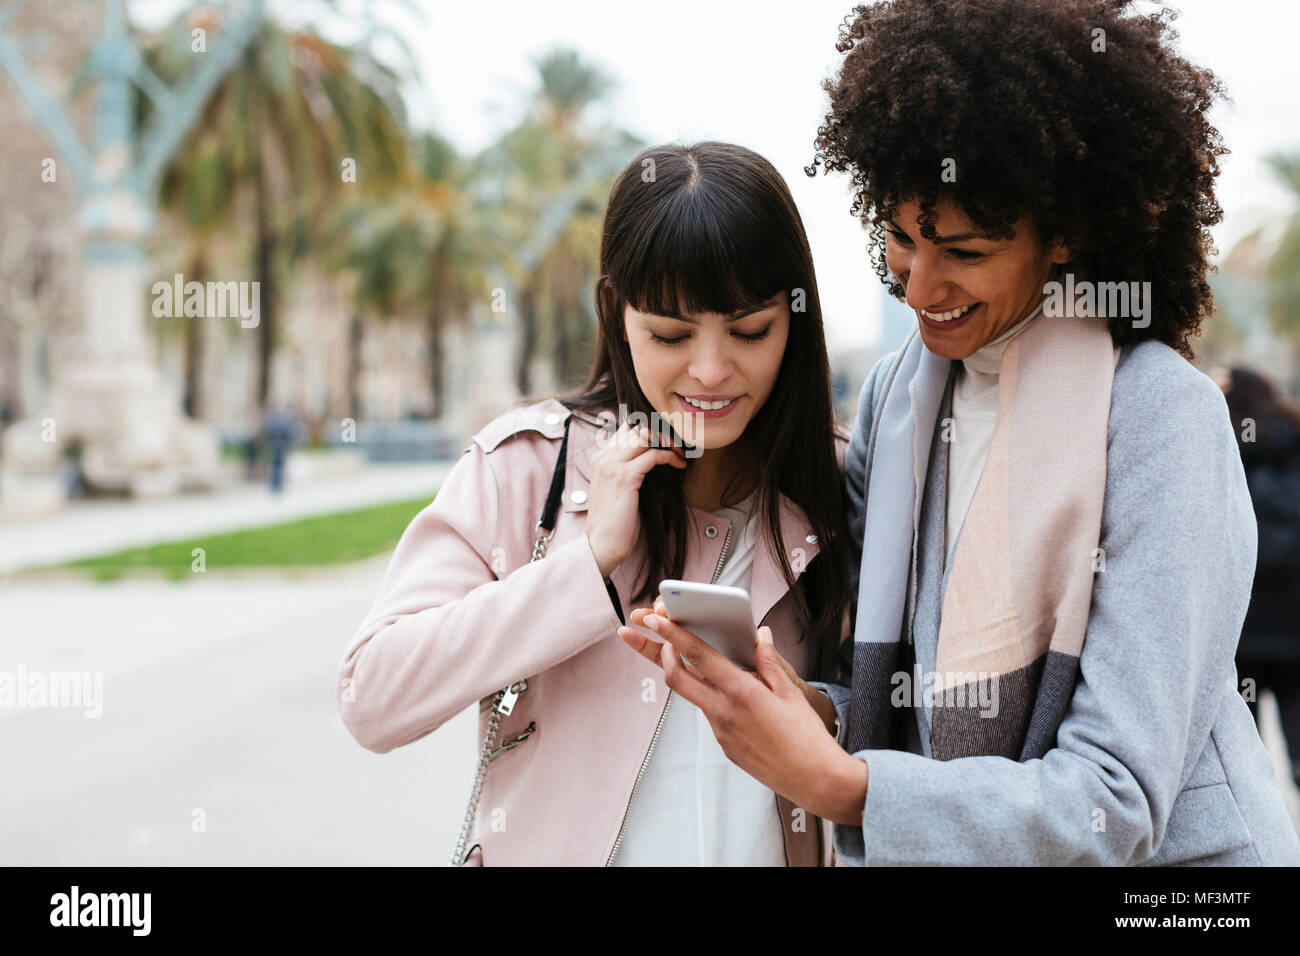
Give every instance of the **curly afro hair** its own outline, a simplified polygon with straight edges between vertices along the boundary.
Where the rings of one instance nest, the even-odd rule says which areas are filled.
[[[1175,10],[1138,14],[1129,0],[891,0],[870,6],[858,5],[841,27],[837,48],[845,57],[839,76],[823,82],[831,103],[807,174],[814,177],[818,165],[852,175],[853,211],[869,229],[868,247],[877,274],[896,298],[904,293],[884,263],[884,224],[904,201],[916,200],[922,209],[921,234],[933,239],[939,197],[954,200],[982,231],[1010,239],[1014,222],[1028,214],[1042,242],[1061,235],[1075,251],[1070,267],[1099,281],[1151,281],[1152,316],[1149,326],[1135,329],[1129,319],[1111,318],[1111,335],[1118,346],[1155,337],[1191,359],[1190,341],[1214,306],[1207,258],[1215,252],[1208,230],[1223,217],[1213,191],[1219,156],[1228,153],[1206,115],[1215,98],[1227,98],[1214,74],[1190,63],[1173,50]],[[945,159],[955,161],[955,181],[944,182]]]

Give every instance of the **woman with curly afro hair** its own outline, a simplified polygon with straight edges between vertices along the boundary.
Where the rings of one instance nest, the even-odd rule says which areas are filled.
[[[1300,846],[1238,682],[1233,659],[1250,595],[1258,531],[1222,393],[1190,363],[1191,341],[1213,306],[1207,277],[1211,227],[1222,217],[1213,189],[1223,145],[1206,112],[1223,93],[1214,76],[1176,53],[1169,9],[1142,14],[1124,0],[896,0],[856,8],[840,30],[841,72],[825,84],[831,100],[811,167],[848,173],[878,276],[917,313],[917,327],[900,349],[880,359],[863,388],[846,466],[854,632],[841,648],[839,681],[811,684],[830,698],[805,697],[760,633],[757,681],[658,612],[648,616],[670,643],[660,654],[669,687],[701,706],[728,758],[809,813],[834,821],[837,858],[848,865],[977,865],[1300,864]]]

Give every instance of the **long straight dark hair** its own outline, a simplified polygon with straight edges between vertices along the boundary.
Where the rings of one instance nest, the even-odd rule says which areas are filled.
[[[787,344],[772,392],[744,432],[758,453],[760,527],[781,562],[784,578],[795,593],[802,634],[812,630],[818,638],[816,669],[833,679],[849,587],[844,483],[835,448],[836,429],[827,354],[813,263],[803,224],[785,181],[768,161],[742,146],[704,141],[691,146],[665,145],[645,149],[617,176],[605,215],[595,296],[600,332],[593,366],[583,390],[557,398],[575,412],[625,409],[649,416],[654,410],[639,387],[628,343],[623,338],[625,307],[672,318],[701,311],[728,314],[765,303],[783,291],[792,310]],[[657,466],[646,475],[640,490],[639,513],[648,555],[646,573],[633,600],[650,602],[662,578],[679,578],[683,572],[690,510],[683,488],[685,471]],[[796,581],[780,529],[778,492],[803,509],[820,544],[819,552]]]

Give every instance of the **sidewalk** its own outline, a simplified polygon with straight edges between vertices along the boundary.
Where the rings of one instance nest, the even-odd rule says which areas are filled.
[[[158,500],[105,500],[74,502],[57,515],[0,523],[0,579],[23,569],[84,558],[165,541],[276,524],[312,516],[348,511],[419,496],[432,497],[456,460],[442,462],[369,465],[351,474],[299,480],[274,497],[265,484],[237,484],[212,494],[193,494]]]

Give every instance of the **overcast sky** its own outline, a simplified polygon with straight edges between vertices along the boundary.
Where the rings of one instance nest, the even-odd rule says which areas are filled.
[[[832,348],[874,343],[877,332],[881,287],[866,258],[864,230],[850,214],[845,177],[803,174],[827,100],[819,82],[836,69],[841,58],[834,47],[838,26],[854,5],[846,0],[659,0],[647,4],[609,0],[481,0],[410,0],[425,13],[418,18],[383,0],[369,5],[383,22],[397,26],[418,54],[422,78],[406,92],[413,123],[434,126],[465,150],[481,149],[518,118],[524,94],[535,86],[534,59],[557,44],[574,47],[620,83],[609,104],[609,116],[650,143],[718,138],[742,144],[766,156],[787,179],[809,232]],[[1224,158],[1219,193],[1226,220],[1215,236],[1222,250],[1269,215],[1287,209],[1287,196],[1259,166],[1260,157],[1279,149],[1300,150],[1300,70],[1295,49],[1300,27],[1300,4],[1292,0],[1170,0],[1183,13],[1176,23],[1184,55],[1218,73],[1236,103],[1218,110],[1216,120],[1233,155]],[[340,38],[360,22],[365,0],[338,0],[348,19],[325,29]],[[307,0],[271,0],[274,10],[319,21],[319,5]],[[179,6],[171,0],[138,0],[131,6],[146,23]]]

